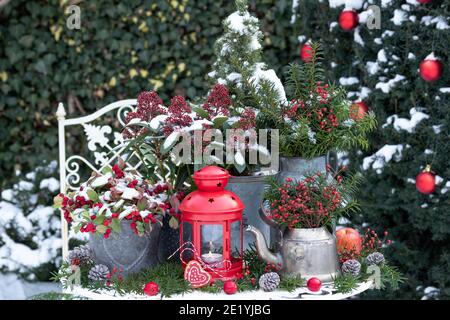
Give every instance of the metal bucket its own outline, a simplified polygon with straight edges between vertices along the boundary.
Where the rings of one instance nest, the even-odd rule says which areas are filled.
[[[167,258],[176,252],[180,245],[180,236],[179,229],[174,229],[169,226],[170,215],[166,214],[163,220],[163,224],[160,235],[158,243],[158,255],[159,261],[163,262],[167,260]],[[179,252],[171,258],[171,262],[173,260],[179,259]]]
[[[320,171],[321,172],[326,173],[326,167],[329,162],[329,154],[323,156],[310,159],[300,158],[302,157],[280,157],[280,166],[279,181],[283,181],[288,177],[299,181],[304,179],[306,175],[315,173]]]
[[[265,189],[267,176],[236,176],[229,179],[226,189],[235,193],[245,205],[245,209],[243,214],[244,224],[252,225],[258,228],[263,234],[269,244],[273,244],[274,240],[273,233],[270,226],[263,221],[259,213],[259,210],[262,203]],[[244,234],[243,244],[244,250],[248,248],[250,244],[254,244],[256,239],[250,234]]]
[[[336,244],[336,238],[324,227],[320,228],[315,228],[287,229],[284,234],[281,249],[281,254],[283,261],[283,266],[282,273],[289,276],[300,275],[304,278],[308,279],[312,277],[317,277],[323,282],[331,282],[333,278],[339,274],[339,268]]]
[[[154,224],[151,232],[141,236],[136,235],[130,227],[130,221],[126,220],[121,220],[121,230],[120,234],[111,234],[110,238],[105,240],[102,236],[90,235],[89,240],[89,245],[92,249],[94,254],[94,262],[97,264],[105,264],[110,270],[115,267],[118,269],[123,268],[123,275],[139,272],[141,269],[151,267],[157,265],[160,261],[158,255],[158,250],[161,228],[160,224]]]

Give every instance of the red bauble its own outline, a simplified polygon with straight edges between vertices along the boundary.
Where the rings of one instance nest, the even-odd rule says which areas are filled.
[[[237,292],[237,286],[235,282],[231,280],[232,281],[226,281],[224,284],[223,289],[226,294],[233,294]]]
[[[359,18],[357,12],[353,10],[349,9],[345,10],[340,13],[338,21],[341,28],[346,31],[350,31],[354,29],[358,24],[359,22]]]
[[[322,282],[321,284],[321,282],[318,278],[314,277],[312,278],[310,278],[307,282],[307,287],[310,291],[317,292],[321,289]]]
[[[435,180],[435,176],[431,171],[429,166],[427,166],[423,172],[419,173],[416,177],[416,187],[418,191],[424,194],[430,194],[434,192],[435,190],[435,186],[436,182]]]
[[[301,58],[303,62],[310,62],[312,61],[313,53],[313,49],[310,44],[307,43],[303,45],[300,51],[300,58]]]
[[[159,290],[158,284],[154,282],[150,282],[146,284],[143,291],[144,291],[145,294],[149,296],[154,296],[158,294]]]
[[[357,254],[361,253],[362,247],[362,238],[358,232],[358,231],[352,228],[343,228],[336,231],[336,235],[337,249],[339,254],[349,252],[353,252]]]
[[[420,64],[420,75],[424,80],[429,81],[434,81],[438,80],[441,76],[443,67],[441,60],[429,59],[427,60],[423,60]]]
[[[417,0],[418,2],[422,4],[426,4],[432,2],[432,0]]]
[[[350,118],[356,121],[357,120],[361,120],[367,113],[369,109],[366,103],[365,103],[361,101],[360,102],[356,102],[350,106],[349,114]]]

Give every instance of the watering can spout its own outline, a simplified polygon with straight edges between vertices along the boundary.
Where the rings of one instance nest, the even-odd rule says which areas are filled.
[[[245,231],[248,232],[252,233],[255,237],[256,241],[256,248],[257,252],[261,259],[262,259],[268,263],[272,264],[276,264],[282,267],[282,262],[283,262],[282,258],[280,254],[275,254],[270,251],[266,243],[266,241],[263,234],[256,227],[250,225],[246,226]]]

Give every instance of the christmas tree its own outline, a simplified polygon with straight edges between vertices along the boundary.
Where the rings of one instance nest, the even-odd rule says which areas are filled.
[[[247,0],[235,0],[237,11],[228,16],[224,21],[224,34],[216,41],[215,46],[216,60],[213,66],[213,70],[209,74],[216,82],[227,85],[238,107],[252,107],[269,112],[278,109],[279,105],[286,102],[286,97],[282,83],[273,69],[269,69],[267,65],[262,61],[261,54],[262,47],[261,43],[263,35],[259,28],[259,22],[257,18],[251,15],[248,11],[248,7]]]
[[[450,2],[437,0],[427,1],[406,0],[378,1],[358,1],[300,2],[296,10],[300,47],[310,40],[320,40],[324,47],[327,75],[347,88],[349,99],[363,102],[359,105],[363,110],[366,106],[376,114],[380,128],[371,136],[371,148],[367,151],[341,155],[344,162],[350,161],[352,165],[363,171],[367,179],[360,196],[363,207],[362,214],[352,222],[380,231],[389,230],[394,243],[389,250],[389,260],[398,266],[408,279],[399,291],[391,293],[393,297],[410,298],[448,298],[450,294],[450,257],[447,250],[450,239],[450,218],[448,193],[450,189],[449,134],[450,117],[448,112],[449,94],[448,43],[450,43],[449,18]],[[423,191],[421,182],[415,177],[430,165],[428,194],[420,193],[416,186]],[[439,63],[421,64],[423,60],[440,60],[444,70],[439,78]],[[357,21],[352,21],[354,15],[351,10],[356,13]],[[429,75],[430,71],[435,73],[434,77]],[[345,15],[338,18],[344,10]]]

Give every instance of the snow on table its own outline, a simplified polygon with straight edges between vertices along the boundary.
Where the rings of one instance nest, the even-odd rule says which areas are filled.
[[[161,295],[150,297],[144,295],[130,294],[121,295],[113,290],[101,290],[94,292],[76,285],[70,290],[66,290],[65,293],[86,297],[95,300],[180,300],[257,300],[342,300],[359,294],[367,290],[372,289],[373,285],[373,281],[368,281],[360,284],[357,288],[346,294],[333,292],[333,284],[327,284],[323,285],[321,291],[317,293],[312,292],[305,288],[300,288],[290,292],[278,290],[271,292],[265,292],[261,290],[241,292],[232,295],[228,295],[224,293],[211,293],[196,291],[190,293],[173,295],[170,297],[161,298]]]

